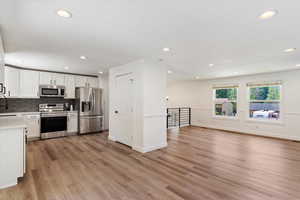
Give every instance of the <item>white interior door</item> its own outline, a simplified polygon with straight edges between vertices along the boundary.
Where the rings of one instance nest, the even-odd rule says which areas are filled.
[[[114,104],[114,113],[116,127],[113,128],[116,132],[116,140],[122,143],[127,145],[132,146],[133,124],[133,104],[134,106],[133,99],[133,81],[132,74],[127,74],[123,75],[117,76],[115,78],[115,87],[116,85]]]

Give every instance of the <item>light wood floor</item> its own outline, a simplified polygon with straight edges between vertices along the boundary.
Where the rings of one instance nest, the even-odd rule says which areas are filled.
[[[236,200],[269,200],[274,199],[283,200],[300,200],[300,143],[225,132],[194,127],[185,127],[179,133],[175,131],[169,134],[167,148],[142,155],[131,150],[126,146],[108,141],[106,133],[91,135],[71,137],[33,142],[28,145],[28,167],[26,177],[16,186],[0,191],[0,200],[86,200],[125,199],[148,200],[153,199],[166,200],[170,199],[175,200],[189,199],[196,200]]]

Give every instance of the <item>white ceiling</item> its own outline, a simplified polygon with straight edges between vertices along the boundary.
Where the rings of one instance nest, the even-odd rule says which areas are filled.
[[[62,71],[68,65],[70,72],[95,74],[100,70],[106,71],[108,68],[139,59],[153,58],[157,59],[162,58],[164,63],[174,72],[168,76],[175,78],[191,79],[197,76],[201,78],[210,78],[240,75],[285,70],[296,68],[296,64],[300,64],[300,11],[300,1],[266,0],[191,0],[187,1],[177,0],[38,0],[2,0],[0,10],[0,21],[6,54],[6,62],[12,64],[35,68]],[[277,9],[280,13],[275,17],[268,20],[259,20],[258,15],[271,8]],[[72,12],[73,17],[69,19],[58,17],[55,11],[62,8]],[[283,49],[298,47],[298,51],[284,54]],[[162,52],[163,47],[171,47],[171,52]],[[88,60],[79,60],[80,55],[88,56]],[[209,63],[214,63],[214,67],[209,67]]]

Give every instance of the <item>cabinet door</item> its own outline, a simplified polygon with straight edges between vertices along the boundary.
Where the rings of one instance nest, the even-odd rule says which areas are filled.
[[[46,72],[39,72],[40,74],[40,83],[41,85],[54,84],[52,80],[52,73]]]
[[[71,133],[74,132],[78,132],[78,115],[74,113],[70,114],[68,114],[68,124],[67,131]]]
[[[54,81],[53,84],[58,85],[65,86],[65,75],[63,74],[53,73],[52,76],[52,80]]]
[[[6,95],[8,97],[18,97],[19,95],[19,72],[20,70],[15,68],[9,67],[5,67],[5,77]]]
[[[25,115],[24,118],[24,120],[27,126],[27,137],[29,138],[33,138],[40,137],[40,116],[38,115]]]
[[[28,97],[32,98],[36,98],[38,97],[39,83],[39,72],[35,71],[24,70],[20,70],[20,95],[18,96],[28,98]]]
[[[96,78],[89,77],[88,76],[87,81],[89,85],[89,87],[98,88],[99,87],[98,84],[98,79]]]
[[[75,81],[76,88],[77,87],[86,87],[87,79],[87,77],[81,76],[76,76]]]
[[[71,75],[66,75],[65,78],[66,95],[66,98],[75,98],[75,77]]]
[[[4,64],[5,66],[4,57],[4,50],[1,36],[0,34],[0,83],[3,83],[4,81]]]

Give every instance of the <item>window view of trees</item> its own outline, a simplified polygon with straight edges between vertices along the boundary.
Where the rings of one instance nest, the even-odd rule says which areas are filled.
[[[220,116],[236,116],[237,112],[237,101],[236,103],[237,97],[237,88],[225,88],[223,89],[216,89],[215,92],[215,115]]]
[[[227,89],[217,89],[216,92],[216,98],[218,99],[223,98],[221,99],[236,100],[237,98],[237,89],[235,88],[229,88]]]
[[[279,100],[280,98],[280,86],[267,86],[265,87],[258,87],[250,88],[250,100]]]
[[[250,90],[250,104],[249,117],[252,118],[273,119],[279,119],[280,117],[280,92],[281,88],[280,85],[275,85],[273,86],[255,87],[251,87]]]
[[[274,119],[280,119],[280,111],[281,89],[281,84],[275,84],[273,85],[263,86],[257,85],[253,85],[249,86],[249,118]],[[226,116],[235,117],[237,114],[237,93],[238,87],[229,87],[227,88],[218,88],[214,89],[214,114],[217,116]]]

